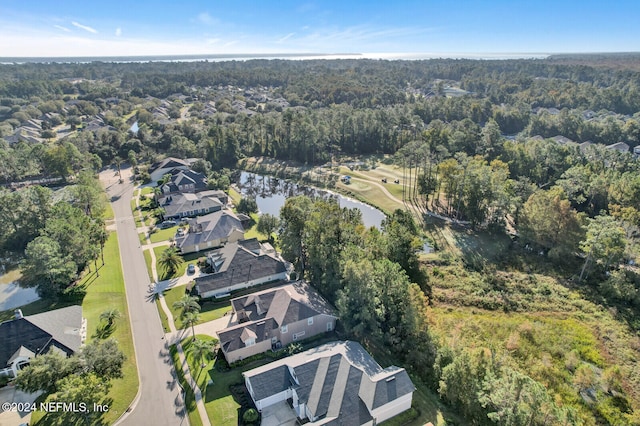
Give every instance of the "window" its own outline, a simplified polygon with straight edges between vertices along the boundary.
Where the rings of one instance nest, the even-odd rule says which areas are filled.
[[[285,325],[281,326],[281,333],[287,333],[288,331],[288,325]]]
[[[313,325],[313,317],[309,318],[308,318],[307,322],[309,326],[312,325]]]
[[[271,343],[274,344],[277,342],[277,337],[275,336],[274,335],[271,339]]]
[[[332,331],[333,327],[333,323],[332,322],[328,322],[327,325],[327,331]]]
[[[255,345],[255,340],[254,338],[250,338],[250,339],[245,340],[245,346],[248,347]]]

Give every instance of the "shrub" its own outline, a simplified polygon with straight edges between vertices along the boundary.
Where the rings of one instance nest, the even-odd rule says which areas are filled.
[[[246,411],[245,411],[242,417],[243,422],[246,424],[252,424],[258,420],[259,416],[258,411],[252,408]]]

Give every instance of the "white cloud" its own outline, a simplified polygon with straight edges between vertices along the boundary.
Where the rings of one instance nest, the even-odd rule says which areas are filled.
[[[211,25],[215,23],[215,19],[207,12],[201,12],[197,17],[197,21],[198,21],[204,24]]]
[[[222,40],[219,38],[208,38],[210,39],[206,39],[206,43],[209,44],[215,44],[220,42]]]
[[[276,43],[280,44],[284,42],[289,39],[295,35],[295,33],[290,33],[285,36],[277,40]]]
[[[122,34],[122,30],[119,26],[118,28],[116,28],[115,32],[115,36],[120,37]]]
[[[71,32],[71,30],[70,29],[63,26],[58,25],[54,25],[54,28],[56,28],[65,32]]]
[[[77,22],[73,21],[71,24],[76,27],[82,29],[86,31],[94,34],[98,33],[98,31],[91,27],[84,25],[81,24]]]

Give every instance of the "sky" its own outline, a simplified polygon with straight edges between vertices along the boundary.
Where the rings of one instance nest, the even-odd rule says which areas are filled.
[[[395,54],[429,53],[447,56],[457,54],[512,53],[627,52],[640,50],[640,0],[593,1],[543,0],[394,0],[261,1],[185,0],[181,1],[115,0],[0,0],[0,57],[112,56],[301,53],[358,53]]]

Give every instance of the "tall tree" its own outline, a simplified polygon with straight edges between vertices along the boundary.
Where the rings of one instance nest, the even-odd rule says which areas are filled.
[[[194,312],[200,312],[201,306],[199,305],[197,297],[192,296],[186,293],[182,298],[176,301],[172,305],[173,309],[180,310],[180,318],[184,318],[187,313]]]
[[[625,231],[618,223],[614,217],[602,214],[592,219],[589,219],[584,240],[580,242],[580,248],[585,256],[585,260],[582,266],[579,279],[585,278],[589,267],[594,264],[598,264],[606,270],[610,265],[619,262],[622,258],[624,254],[626,246],[626,235]]]
[[[159,259],[159,263],[163,266],[168,273],[169,276],[173,275],[182,262],[182,259],[179,254],[176,248],[170,247],[163,251]]]

